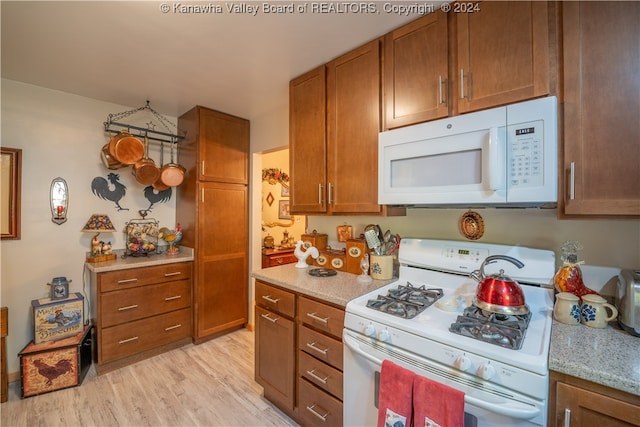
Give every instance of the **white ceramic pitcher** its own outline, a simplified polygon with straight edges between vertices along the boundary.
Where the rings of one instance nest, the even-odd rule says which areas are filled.
[[[582,297],[581,316],[581,322],[588,326],[596,328],[605,328],[608,322],[615,319],[618,315],[617,309],[612,305],[607,303],[603,297],[593,294],[587,294]]]

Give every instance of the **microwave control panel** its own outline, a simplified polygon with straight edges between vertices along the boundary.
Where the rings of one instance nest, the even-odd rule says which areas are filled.
[[[543,185],[544,170],[543,159],[543,147],[544,143],[543,136],[543,120],[508,126],[508,178],[510,187],[535,187]]]

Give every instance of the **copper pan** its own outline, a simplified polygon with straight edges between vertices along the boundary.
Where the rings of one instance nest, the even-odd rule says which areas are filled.
[[[144,145],[140,139],[131,135],[131,134],[126,131],[122,131],[112,137],[109,142],[109,153],[115,160],[125,165],[130,165],[134,164],[142,159],[144,155]]]
[[[145,150],[143,158],[133,165],[132,172],[138,182],[144,185],[152,185],[159,178],[160,172],[155,163],[152,159],[148,157],[148,149],[149,141],[147,136],[145,134],[145,141],[144,146]]]
[[[102,147],[101,153],[101,157],[104,164],[108,169],[113,170],[119,169],[125,166],[114,158],[111,155],[109,151],[109,142]]]
[[[162,140],[161,142],[160,163],[160,167],[158,179],[152,184],[152,186],[155,190],[160,191],[164,191],[170,188],[170,186],[162,182],[162,171],[164,167],[164,144]]]
[[[174,143],[172,143],[171,148],[171,162],[163,166],[160,172],[160,178],[163,183],[168,186],[173,187],[181,185],[184,179],[184,176],[186,169],[182,166],[174,162],[173,151],[174,147]]]

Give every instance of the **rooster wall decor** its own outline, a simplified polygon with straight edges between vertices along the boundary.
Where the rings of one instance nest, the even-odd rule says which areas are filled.
[[[109,173],[106,179],[102,177],[96,177],[92,180],[91,187],[93,194],[102,199],[114,202],[118,211],[129,210],[128,208],[124,208],[118,203],[126,196],[126,186],[119,182],[119,175],[115,173]]]
[[[172,189],[170,186],[168,189],[160,191],[156,191],[151,184],[144,189],[144,196],[150,203],[149,207],[144,212],[149,212],[156,203],[164,203],[168,202],[171,198],[172,194]]]

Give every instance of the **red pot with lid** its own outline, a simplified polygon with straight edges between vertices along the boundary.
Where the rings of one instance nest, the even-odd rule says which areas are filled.
[[[526,305],[523,290],[517,282],[506,275],[502,269],[497,273],[489,276],[485,275],[484,269],[486,265],[494,263],[500,260],[508,261],[520,268],[525,267],[522,262],[512,257],[501,255],[494,255],[486,258],[481,265],[480,270],[472,272],[471,276],[479,282],[473,302],[474,305],[483,310],[495,313],[507,315],[523,315],[529,313],[529,307]]]

